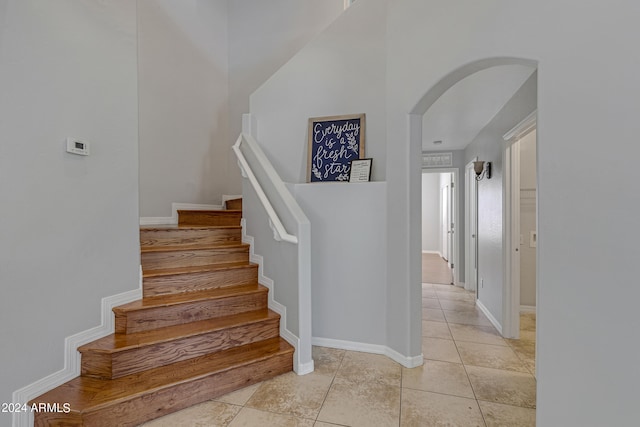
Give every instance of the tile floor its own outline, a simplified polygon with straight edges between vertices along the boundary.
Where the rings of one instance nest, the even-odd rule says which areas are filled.
[[[256,427],[407,426],[487,426],[535,426],[536,385],[535,374],[535,314],[522,314],[521,319],[521,340],[502,339],[483,314],[475,307],[473,294],[450,285],[423,284],[423,342],[424,366],[408,370],[384,356],[314,346],[315,372],[304,376],[289,373],[147,423],[144,427],[189,427],[193,426]]]

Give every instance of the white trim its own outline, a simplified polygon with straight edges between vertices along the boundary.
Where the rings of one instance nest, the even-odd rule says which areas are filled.
[[[520,194],[519,189],[520,183],[519,157],[520,153],[518,139],[515,142],[506,147],[504,152],[503,191],[503,244],[504,248],[503,259],[504,270],[503,275],[503,317],[504,331],[503,336],[516,339],[519,337],[520,323],[519,309],[520,303],[520,246],[519,242],[520,210]]]
[[[140,217],[140,225],[144,226],[147,225],[173,225],[178,224],[178,210],[222,210],[224,205],[203,204],[181,203],[172,203],[172,217]]]
[[[434,254],[439,256],[442,257],[442,255],[440,251],[428,251],[422,250],[422,254]]]
[[[503,139],[508,142],[514,142],[519,139],[520,139],[530,132],[536,128],[537,124],[537,109],[536,109],[520,122],[509,131],[503,135]]]
[[[268,216],[268,223],[273,232],[273,238],[277,241],[284,241],[294,244],[298,244],[298,239],[295,235],[288,233],[274,209],[252,170],[240,148],[244,142],[253,153],[261,164],[266,165],[268,161],[253,138],[247,134],[241,134],[232,148],[237,157],[239,166],[243,177],[248,179],[255,191]],[[277,182],[272,176],[271,182]],[[282,183],[282,189],[286,191],[286,189]],[[269,174],[270,170],[264,170]]]
[[[226,208],[226,202],[229,200],[233,200],[242,198],[242,194],[238,195],[222,195],[222,207],[225,208]]]
[[[64,346],[65,350],[63,369],[13,392],[12,398],[13,402],[22,404],[43,394],[79,376],[81,372],[81,358],[77,348],[80,346],[113,333],[115,329],[115,321],[112,309],[117,306],[142,298],[142,270],[140,266],[139,281],[138,289],[102,298],[101,303],[101,325],[81,332],[66,338]],[[33,425],[33,415],[29,412],[14,412],[12,427],[24,427]]]
[[[504,268],[503,281],[504,285],[503,296],[503,310],[504,336],[508,338],[519,338],[520,328],[520,239],[520,139],[537,128],[537,108],[502,137],[505,142],[503,162],[504,167],[503,176],[503,243],[504,247],[503,262]]]
[[[503,330],[502,326],[488,309],[480,300],[476,299],[476,304],[479,309],[484,313],[487,318],[498,331],[502,336],[503,334]]]
[[[456,286],[463,288],[467,289],[465,287],[465,282],[456,282],[455,285]]]
[[[174,217],[140,217],[139,226],[162,225],[173,225],[177,224],[177,221],[174,222]]]
[[[312,337],[312,344],[318,346],[362,352],[374,354],[379,354],[384,355],[399,363],[406,368],[412,368],[420,366],[423,364],[423,357],[422,353],[418,356],[410,357],[405,356],[386,346],[380,345],[349,341],[318,337]]]
[[[522,305],[520,305],[520,313],[536,313],[537,311],[536,306]]]
[[[264,257],[254,253],[254,237],[246,234],[246,221],[243,217],[241,220],[242,232],[242,242],[250,246],[249,253],[249,258],[252,263],[258,264],[258,282],[269,289],[268,298],[268,308],[277,313],[281,316],[280,325],[280,336],[295,348],[294,359],[294,371],[299,375],[304,375],[314,371],[314,363],[312,358],[310,362],[304,363],[301,360],[298,349],[300,346],[300,340],[297,336],[287,329],[287,311],[286,307],[274,299],[275,292],[274,287],[274,283],[272,279],[264,275]]]
[[[473,167],[473,162],[478,160],[478,157],[474,157],[465,167],[465,196],[464,200],[465,208],[464,218],[465,228],[465,241],[464,245],[465,255],[465,289],[468,291],[477,291],[477,272],[471,258],[471,245],[477,242],[477,181],[475,179],[475,173]],[[470,232],[471,228],[472,212],[476,223],[475,229],[476,239],[472,239]],[[473,204],[475,208],[475,212],[471,211],[470,201],[473,196],[476,200]],[[468,184],[471,179],[474,185],[473,192]],[[477,245],[474,252],[477,259]],[[476,276],[471,280],[472,276]]]

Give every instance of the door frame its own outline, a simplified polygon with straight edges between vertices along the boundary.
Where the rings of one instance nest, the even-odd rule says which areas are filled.
[[[477,292],[477,220],[478,216],[477,203],[477,181],[475,178],[475,172],[473,166],[473,162],[479,159],[475,157],[465,166],[465,277],[465,290]],[[472,248],[474,248],[474,254],[476,258],[475,265],[472,262]],[[476,237],[472,237],[472,228],[475,229]],[[471,226],[475,221],[475,227]],[[471,181],[473,185],[468,185]]]
[[[518,339],[520,330],[520,143],[520,139],[537,127],[537,108],[529,115],[503,136],[505,142],[504,157],[503,193],[504,213],[503,241],[504,249],[504,265],[503,278],[504,282],[503,309],[503,323],[502,333],[505,338]],[[536,282],[536,293],[540,287]]]
[[[457,237],[459,226],[459,213],[458,204],[459,174],[459,168],[427,168],[423,167],[421,170],[421,174],[428,173],[452,173],[452,180],[453,186],[452,191],[453,195],[452,200],[452,216],[454,220],[454,225],[453,242],[450,248],[450,258],[449,263],[454,265],[453,272],[453,280],[455,286],[464,287],[464,283],[459,281],[459,273],[460,267],[458,263],[459,259]],[[422,188],[420,191],[420,196],[422,199]]]

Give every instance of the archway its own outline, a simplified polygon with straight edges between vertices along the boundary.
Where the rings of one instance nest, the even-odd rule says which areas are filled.
[[[499,58],[489,58],[471,62],[452,71],[443,77],[427,91],[411,110],[409,118],[409,139],[412,146],[412,153],[417,153],[416,147],[422,147],[423,125],[422,117],[447,91],[455,86],[464,79],[476,73],[490,68],[511,65],[519,65],[527,67],[534,71],[537,67],[537,61],[519,58],[497,57]],[[512,289],[509,285],[509,278],[505,276],[504,265],[497,264],[495,268],[504,270],[502,279],[498,285],[501,289],[501,307],[493,312],[499,313],[492,321],[498,330],[506,336],[510,336],[512,328],[512,316],[519,311],[511,306],[514,304],[511,294]],[[417,171],[413,171],[414,166],[419,162],[412,162],[411,180],[418,175]],[[503,228],[508,221],[504,217],[506,211],[502,209]],[[504,235],[500,251],[504,252],[508,246],[504,244]],[[413,261],[410,265],[411,272],[416,271],[419,266],[413,265]],[[410,242],[410,248],[416,247],[416,242]],[[409,216],[420,215],[412,210]],[[411,233],[410,239],[415,239],[416,233]],[[500,188],[504,195],[505,188],[503,184]],[[412,183],[410,187],[415,188],[414,184],[420,185],[420,183]],[[461,252],[464,252],[464,245],[461,245]],[[459,211],[465,211],[462,206]],[[459,167],[464,169],[464,164]],[[462,235],[460,241],[464,241]],[[417,258],[411,258],[412,261]]]

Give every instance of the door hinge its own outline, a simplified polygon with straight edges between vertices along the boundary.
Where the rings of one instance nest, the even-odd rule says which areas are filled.
[[[455,187],[455,183],[453,181],[451,184],[451,188],[454,188]]]
[[[454,268],[454,264],[452,262],[451,267],[452,270]]]

